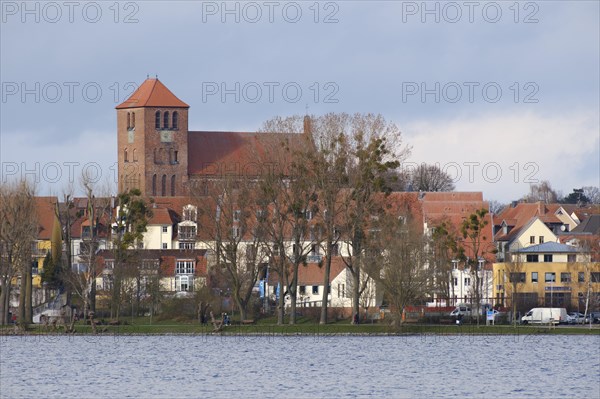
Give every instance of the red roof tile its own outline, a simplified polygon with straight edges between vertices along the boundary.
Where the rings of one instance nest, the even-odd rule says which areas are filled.
[[[166,107],[189,108],[189,105],[188,105],[176,97],[164,84],[155,78],[147,78],[128,99],[116,107],[116,109],[120,109],[146,107]]]
[[[52,236],[52,232],[56,217],[56,205],[58,201],[57,197],[35,197],[35,203],[39,227],[37,239],[42,240],[50,240]]]
[[[291,150],[303,148],[310,145],[306,135],[294,133],[259,133],[237,132],[191,131],[188,135],[188,174],[193,175],[202,175],[207,176],[225,174],[253,176],[269,170],[263,168],[271,168],[274,163],[281,167],[289,159],[284,149],[288,144]]]

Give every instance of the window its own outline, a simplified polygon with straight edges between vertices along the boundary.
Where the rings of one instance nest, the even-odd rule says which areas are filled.
[[[464,280],[464,285],[466,286],[470,286],[471,280],[469,277],[465,277]]]
[[[183,261],[177,261],[176,264],[176,274],[194,274],[194,261],[189,260],[185,260]]]
[[[551,254],[544,254],[544,262],[552,262],[553,260],[553,255]]]
[[[127,129],[129,130],[131,127],[130,118],[130,114],[128,111],[127,116]]]
[[[157,180],[157,176],[155,173],[152,178],[152,195],[155,196],[156,196],[156,190]]]
[[[578,272],[578,282],[583,283],[581,282],[585,282],[585,273],[583,272]]]
[[[156,111],[155,116],[155,127],[156,129],[160,129],[160,111]]]
[[[518,272],[516,273],[510,273],[509,280],[512,283],[524,283],[525,281],[525,274],[527,273]]]
[[[194,206],[190,205],[186,205],[183,210],[183,214],[185,222],[186,221],[190,221],[195,222],[196,220],[196,209]]]
[[[546,272],[545,275],[545,282],[547,283],[551,282],[555,282],[555,273],[553,272]]]
[[[538,262],[538,256],[537,254],[533,255],[530,254],[526,255],[526,261],[529,262]]]
[[[162,245],[162,249],[168,249],[167,246],[168,244],[167,243],[163,243]]]
[[[163,116],[163,127],[164,129],[168,129],[169,125],[169,112],[165,112]]]
[[[572,263],[576,262],[576,254],[568,254],[567,257],[567,261],[568,263]]]
[[[453,279],[454,286],[457,286],[458,284],[458,279],[459,278],[455,277]]]
[[[135,128],[135,114],[133,111],[131,114],[131,127],[132,129]]]
[[[161,196],[166,196],[166,175],[164,175],[162,176],[161,185]]]
[[[306,293],[306,286],[303,285],[299,287],[299,292],[301,295],[305,295]]]
[[[591,282],[596,283],[600,282],[600,272],[592,272],[591,275]]]
[[[312,288],[312,294],[315,295],[319,294],[319,286],[317,285],[313,285]]]
[[[530,236],[530,244],[535,244],[535,236]]]
[[[240,235],[240,228],[236,226],[235,225],[232,229],[232,234],[233,238],[238,238]]]
[[[306,211],[305,212],[305,218],[308,220],[312,220],[313,216],[313,215],[312,211],[308,210]]]
[[[531,275],[531,282],[533,283],[537,283],[538,281],[538,272],[532,272]]]
[[[571,281],[571,273],[566,272],[562,272],[564,273],[561,273],[561,282],[568,283],[572,282]]]
[[[539,236],[539,242],[540,244],[544,243],[544,236]]]
[[[195,243],[191,242],[180,242],[178,245],[179,249],[194,249]]]
[[[190,291],[190,277],[186,275],[182,275],[180,276],[176,276],[176,291],[184,291],[182,292]]]
[[[178,113],[179,112],[175,111],[172,116],[172,128],[174,129],[178,129]]]
[[[338,293],[337,297],[340,298],[345,298],[345,284],[338,284]]]
[[[239,222],[240,221],[241,211],[242,210],[235,210],[234,212],[233,219],[235,222]]]
[[[167,233],[168,231],[168,226],[162,226],[162,231],[163,233]]]
[[[124,162],[128,162],[128,151],[126,147],[124,150]]]
[[[176,194],[176,177],[177,176],[173,175],[171,177],[171,196],[175,196]]]
[[[137,162],[138,158],[137,160],[137,153],[136,149],[133,149],[133,162]]]
[[[176,149],[174,152],[174,163],[178,163],[178,152]]]

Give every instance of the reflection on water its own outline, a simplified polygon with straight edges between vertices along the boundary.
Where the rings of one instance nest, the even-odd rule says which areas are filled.
[[[600,397],[600,336],[502,336],[425,335],[400,337],[254,336],[76,336],[0,337],[0,398],[72,398],[91,397],[97,398],[146,397],[166,398],[193,397],[329,397],[532,397]]]

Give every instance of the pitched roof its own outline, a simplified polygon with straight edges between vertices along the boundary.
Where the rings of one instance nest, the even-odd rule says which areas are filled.
[[[540,244],[531,246],[521,249],[515,252],[522,253],[573,253],[578,252],[577,248],[569,245],[552,242],[547,242]]]
[[[292,150],[298,150],[309,145],[307,135],[295,133],[269,133],[235,132],[189,131],[188,136],[188,174],[193,175],[213,176],[223,174],[232,174],[250,176],[255,176],[268,170],[275,163],[282,167],[285,161],[289,161],[284,150],[287,145]]]
[[[588,217],[581,222],[576,228],[571,231],[574,233],[583,233],[600,234],[600,214],[593,214]]]
[[[150,225],[173,225],[177,220],[177,218],[174,211],[168,209],[163,207],[152,208],[152,216],[147,223]]]
[[[128,99],[116,107],[116,109],[120,109],[146,107],[166,107],[189,108],[189,105],[188,105],[176,97],[165,85],[156,78],[147,78]]]
[[[38,226],[39,224],[37,240],[50,240],[52,236],[52,232],[56,217],[56,205],[58,201],[57,197],[35,197],[35,205],[37,214]]]

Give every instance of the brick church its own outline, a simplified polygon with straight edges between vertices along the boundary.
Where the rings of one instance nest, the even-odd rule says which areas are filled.
[[[147,78],[128,99],[116,107],[117,112],[119,192],[138,187],[144,195],[150,197],[181,196],[189,195],[191,185],[205,185],[209,181],[226,175],[255,176],[264,171],[265,167],[285,159],[282,143],[286,142],[292,149],[310,145],[308,118],[305,119],[304,134],[213,131],[189,131],[188,118],[189,105],[178,98],[157,78]]]

